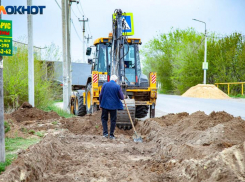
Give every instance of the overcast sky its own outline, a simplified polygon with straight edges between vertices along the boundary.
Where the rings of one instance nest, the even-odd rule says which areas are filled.
[[[74,3],[72,5],[72,18],[76,29],[80,37],[78,37],[72,24],[72,30],[71,46],[72,60],[82,59],[82,33],[82,26],[77,17],[82,18],[82,15],[85,14],[85,18],[89,18],[89,22],[86,26],[86,37],[88,34],[93,36],[92,42],[90,39],[90,44],[92,44],[95,39],[101,37],[107,37],[112,28],[111,21],[113,11],[119,8],[123,10],[123,12],[132,12],[134,15],[134,21],[135,33],[134,37],[142,39],[143,44],[150,40],[159,33],[166,33],[170,31],[171,27],[176,28],[185,29],[189,27],[193,27],[199,32],[204,32],[204,24],[192,20],[193,18],[205,21],[207,25],[208,32],[215,32],[223,35],[227,35],[236,31],[245,35],[245,0],[80,0],[81,5]],[[44,47],[52,42],[59,46],[62,51],[62,34],[61,13],[60,9],[54,0],[33,0],[33,5],[45,5],[44,14],[42,15],[34,15],[34,45],[40,47]],[[24,36],[27,42],[27,15],[3,15],[3,19],[13,21],[13,40],[21,40]],[[6,6],[11,5],[15,6],[26,5],[26,0],[2,0],[2,5]],[[61,0],[57,0],[58,4],[61,4]]]

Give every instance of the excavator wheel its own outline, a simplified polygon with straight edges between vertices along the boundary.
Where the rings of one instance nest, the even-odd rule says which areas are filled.
[[[123,129],[125,130],[130,129],[132,128],[132,124],[131,123],[125,106],[123,102],[123,108],[125,109],[121,110],[118,110],[117,115],[117,126],[119,129]],[[133,99],[125,99],[125,101],[128,107],[133,123],[135,124],[135,100]]]
[[[86,90],[86,110],[88,114],[91,114],[93,110],[92,107],[93,109],[92,100],[92,91],[91,93],[92,88],[92,84],[90,83],[88,83]]]
[[[87,106],[83,105],[83,95],[79,95],[79,93],[77,92],[75,97],[74,108],[74,114],[78,116],[84,116],[86,113],[86,107]]]
[[[146,117],[148,113],[149,107],[148,105],[137,105],[136,108],[136,118],[142,118]]]

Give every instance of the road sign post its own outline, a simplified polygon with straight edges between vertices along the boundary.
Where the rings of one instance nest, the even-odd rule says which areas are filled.
[[[12,56],[12,21],[4,20],[0,20],[0,162],[5,162],[5,138],[4,119],[4,105],[3,86],[3,56]]]
[[[123,35],[130,36],[134,35],[134,24],[133,17],[133,13],[123,13],[122,16],[123,19],[122,20],[124,21],[125,25],[123,28]],[[113,14],[113,19],[116,19],[116,14]]]
[[[12,21],[6,20],[0,20],[0,55],[3,56],[12,56]]]

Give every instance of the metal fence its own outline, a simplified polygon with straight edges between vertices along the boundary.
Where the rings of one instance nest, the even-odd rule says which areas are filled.
[[[244,95],[244,86],[245,82],[231,82],[227,83],[216,83],[214,84],[218,87],[216,88],[219,88],[219,85],[227,85],[228,87],[227,88],[228,96],[230,93],[230,85],[241,85],[241,94]]]

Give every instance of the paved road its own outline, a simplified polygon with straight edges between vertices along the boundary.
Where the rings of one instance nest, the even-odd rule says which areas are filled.
[[[156,117],[158,117],[164,115],[168,113],[174,113],[185,112],[192,113],[198,111],[203,111],[207,114],[209,114],[213,111],[226,111],[226,112],[235,116],[241,116],[244,120],[245,118],[245,99],[207,99],[193,98],[185,97],[170,95],[158,94],[157,104],[156,109]]]

